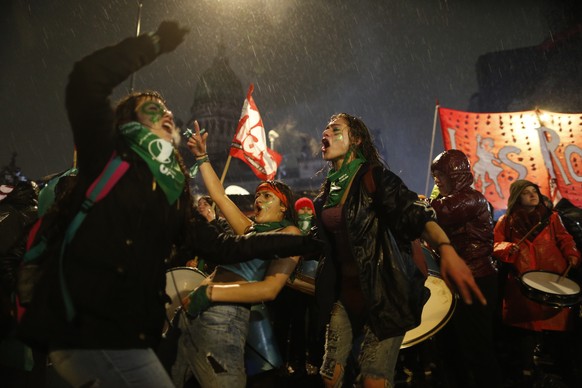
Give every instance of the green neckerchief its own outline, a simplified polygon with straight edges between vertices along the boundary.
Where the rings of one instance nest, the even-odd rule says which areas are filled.
[[[181,170],[177,160],[174,154],[174,146],[169,142],[160,138],[151,132],[139,122],[130,122],[120,127],[121,133],[127,141],[132,149],[146,162],[156,181],[164,193],[170,205],[174,204],[179,197],[184,187],[185,177]]]
[[[339,204],[347,187],[360,166],[361,165],[366,162],[364,156],[358,152],[356,158],[348,163],[347,160],[351,154],[352,150],[350,149],[345,156],[344,161],[339,170],[331,169],[328,174],[327,179],[330,184],[330,189],[324,208],[334,207]]]
[[[301,230],[303,234],[307,234],[311,231],[313,215],[305,213],[306,214],[299,214],[298,217],[298,226],[300,230]]]
[[[278,229],[281,229],[294,224],[288,220],[284,219],[281,221],[271,222],[256,224],[253,225],[251,229],[252,230],[256,231],[258,233],[266,232]]]

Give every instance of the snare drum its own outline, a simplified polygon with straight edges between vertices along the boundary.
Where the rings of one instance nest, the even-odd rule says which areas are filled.
[[[166,294],[171,298],[171,303],[166,304],[166,308],[167,322],[171,322],[173,319],[177,309],[181,306],[182,299],[188,295],[192,291],[201,284],[201,283],[206,277],[206,275],[198,269],[190,267],[176,267],[169,269],[166,273]],[[167,325],[163,332],[167,332]]]
[[[580,285],[574,281],[568,278],[554,272],[538,270],[524,272],[519,278],[522,291],[526,297],[536,302],[556,307],[565,307],[572,306],[580,302],[582,298]]]
[[[424,256],[428,269],[428,276],[425,282],[425,286],[430,289],[430,297],[424,306],[421,317],[421,322],[419,326],[406,332],[401,347],[403,349],[417,344],[435,335],[439,330],[443,328],[452,316],[456,305],[456,299],[440,275],[439,267],[431,251],[423,246],[422,248]]]

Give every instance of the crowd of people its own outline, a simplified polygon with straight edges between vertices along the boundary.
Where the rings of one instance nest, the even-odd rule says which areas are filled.
[[[565,385],[580,383],[580,351],[571,345],[566,353],[561,346],[573,342],[581,347],[579,296],[574,292],[555,293],[547,288],[577,286],[571,277],[580,265],[579,241],[581,235],[574,205],[562,202],[556,212],[545,204],[537,184],[521,179],[512,183],[506,213],[494,224],[492,206],[472,186],[474,179],[466,154],[454,149],[439,154],[430,167],[437,187],[429,199],[412,192],[381,158],[365,123],[358,117],[345,113],[334,114],[322,127],[322,159],[328,163],[327,174],[315,198],[296,198],[292,188],[280,181],[262,181],[256,186],[253,215],[246,214],[229,198],[208,157],[206,143],[211,133],[201,133],[197,121],[187,144],[207,191],[195,201],[189,182],[189,173],[177,148],[181,136],[162,95],[154,91],[132,92],[111,107],[111,90],[136,71],[179,46],[189,31],[174,22],[162,22],[156,32],[130,38],[92,53],[75,64],[66,89],[66,105],[78,155],[78,169],[43,206],[42,218],[37,213],[38,189],[34,182],[0,181],[0,274],[2,303],[0,357],[3,384],[10,386],[49,386],[47,375],[53,373],[64,387],[244,387],[249,385],[250,351],[260,353],[258,371],[271,370],[299,385],[298,376],[317,376],[318,386],[395,387],[405,333],[421,325],[423,309],[432,295],[426,283],[429,272],[419,243],[438,257],[438,275],[458,298],[449,322],[430,339],[435,343],[432,356],[438,367],[438,385],[444,387],[486,387],[531,386],[540,373],[540,359],[549,359]],[[205,278],[185,294],[171,322],[167,317],[166,271],[175,266],[193,266]],[[514,368],[508,373],[497,346],[500,331],[506,332]],[[253,321],[273,334],[268,343],[252,344]],[[38,271],[38,277],[16,278],[23,264]],[[19,283],[32,292],[30,300],[21,299]],[[572,220],[568,231],[561,219]]]

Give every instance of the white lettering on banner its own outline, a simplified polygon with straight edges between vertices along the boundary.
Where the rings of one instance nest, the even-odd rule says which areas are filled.
[[[451,144],[451,149],[456,149],[456,141],[455,137],[456,131],[454,128],[447,128],[447,130]]]
[[[582,177],[576,174],[573,168],[571,161],[571,155],[575,153],[582,157],[582,149],[574,144],[571,144],[565,147],[564,156],[569,172],[573,179],[577,182],[582,182]],[[564,176],[564,180],[567,184],[571,184],[565,180],[568,178]]]
[[[544,127],[535,128],[541,133],[539,134],[544,134],[546,131],[550,136],[550,141],[547,141],[546,135],[540,135],[540,141],[546,141],[547,149],[552,158],[555,160],[558,167],[566,185],[570,185],[571,183],[566,173],[555,152],[560,144],[560,138],[558,134],[552,129]],[[549,170],[553,170],[553,166],[551,165],[551,161],[549,161],[550,165],[546,166]],[[546,164],[549,162],[544,160]]]
[[[548,152],[552,157],[559,169],[562,177],[566,185],[571,185],[572,183],[569,178],[571,176],[573,180],[577,182],[582,182],[582,176],[577,175],[573,168],[571,158],[572,154],[579,154],[582,158],[582,149],[574,144],[570,144],[564,148],[564,159],[567,168],[570,174],[570,176],[567,175],[562,164],[555,151],[556,151],[560,144],[560,138],[557,132],[550,128],[542,127],[537,128],[542,133],[546,132],[550,135],[550,139],[548,142],[546,136],[540,136],[540,140],[546,141]],[[552,169],[552,166],[548,167]]]
[[[527,178],[528,172],[526,167],[516,162],[514,162],[508,158],[508,154],[514,153],[518,155],[521,153],[521,149],[517,147],[513,146],[504,146],[498,151],[498,156],[502,163],[506,165],[518,173],[518,180]]]

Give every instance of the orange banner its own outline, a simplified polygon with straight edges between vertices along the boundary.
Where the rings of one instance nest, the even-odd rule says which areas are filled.
[[[557,188],[560,194],[577,206],[582,206],[582,114],[567,114],[544,111],[531,111],[500,113],[472,113],[443,108],[439,108],[439,114],[444,147],[448,150],[454,148],[463,151],[470,160],[474,175],[474,187],[483,193],[496,210],[505,209],[509,195],[509,187],[515,180],[526,179],[538,184],[543,194],[553,198],[551,186]]]

